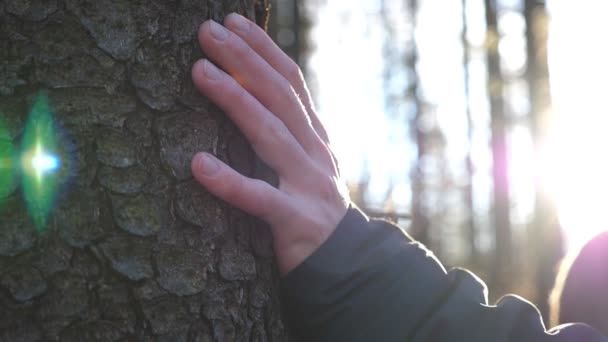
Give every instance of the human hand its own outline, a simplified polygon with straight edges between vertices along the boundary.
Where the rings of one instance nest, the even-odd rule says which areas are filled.
[[[203,22],[198,33],[199,43],[206,54],[227,72],[220,70],[207,60],[197,60],[192,69],[192,79],[198,89],[221,108],[239,128],[251,144],[257,155],[277,173],[280,185],[276,188],[263,181],[246,177],[207,153],[199,153],[193,158],[192,169],[194,177],[210,192],[230,204],[264,220],[270,224],[280,272],[284,275],[301,263],[319,247],[333,232],[347,211],[349,199],[345,184],[340,178],[329,143],[326,131],[315,113],[311,98],[300,70],[296,64],[276,46],[263,30],[247,19],[233,12],[224,19],[225,28],[212,21]]]

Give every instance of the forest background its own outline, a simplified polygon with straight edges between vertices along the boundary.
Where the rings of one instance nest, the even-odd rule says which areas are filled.
[[[531,299],[548,318],[547,302],[559,263],[565,255],[575,253],[587,239],[608,227],[604,195],[608,189],[608,161],[602,149],[606,142],[605,127],[607,111],[602,88],[608,74],[608,50],[602,42],[601,33],[608,29],[600,16],[608,7],[601,0],[576,2],[524,0],[412,0],[302,1],[276,0],[273,30],[274,39],[303,66],[322,118],[329,129],[333,145],[356,202],[370,214],[395,220],[416,238],[428,245],[447,266],[462,266],[472,269],[488,283],[491,300],[510,292]]]

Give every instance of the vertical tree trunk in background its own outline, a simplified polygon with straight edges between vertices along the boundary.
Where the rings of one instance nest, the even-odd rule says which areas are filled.
[[[288,341],[280,313],[277,283],[269,232],[256,221],[216,200],[191,179],[189,160],[199,150],[211,151],[247,175],[254,171],[254,155],[238,131],[217,108],[196,92],[190,80],[191,63],[202,56],[194,36],[200,23],[210,17],[220,21],[229,12],[236,11],[263,22],[266,4],[259,0],[190,1],[130,0],[8,0],[0,2],[0,107],[10,138],[19,143],[32,99],[39,89],[47,89],[51,108],[62,132],[60,174],[69,176],[43,231],[37,231],[28,215],[21,192],[16,189],[0,203],[0,341]]]
[[[302,24],[300,10],[301,5],[295,0],[270,0],[271,10],[271,14],[269,18],[269,34],[281,49],[294,60],[299,64],[304,64],[300,59],[303,40],[300,31],[300,25]]]
[[[541,157],[542,147],[546,138],[551,106],[551,101],[547,53],[548,19],[544,1],[538,1],[526,0],[524,9],[526,24],[527,58],[527,68],[526,77],[529,87],[532,130],[536,151],[537,160]],[[537,306],[547,321],[549,317],[548,298],[556,276],[556,266],[563,254],[563,250],[560,227],[554,202],[543,186],[539,171],[537,172],[535,182],[535,217],[530,230],[530,240],[532,244],[529,249],[534,253],[532,260],[536,260],[535,275],[538,292],[537,297]]]
[[[509,185],[508,172],[507,138],[506,136],[507,120],[504,113],[503,92],[503,83],[500,66],[500,58],[498,49],[499,35],[497,24],[497,8],[495,0],[485,0],[487,36],[486,44],[487,48],[488,86],[491,116],[491,143],[493,162],[494,203],[495,245],[495,259],[492,268],[491,282],[500,293],[508,283],[512,269],[511,260],[512,245],[511,241]]]
[[[417,151],[417,161],[414,167],[412,178],[412,222],[410,231],[413,237],[422,243],[432,248],[430,244],[430,227],[431,223],[428,210],[424,204],[428,202],[425,198],[425,189],[424,174],[422,168],[422,163],[424,158],[428,153],[428,145],[425,133],[421,125],[423,120],[424,110],[418,95],[418,83],[417,62],[418,58],[416,45],[414,46],[411,53],[408,57],[406,62],[414,78],[406,92],[406,97],[414,100],[416,105],[416,114],[411,125],[416,143]],[[413,22],[412,27],[416,28],[416,20],[418,8],[418,0],[408,0],[408,7]]]
[[[461,15],[462,25],[461,40],[463,48],[463,75],[464,93],[465,109],[467,125],[467,141],[468,147],[466,159],[466,166],[467,184],[464,190],[464,201],[468,216],[466,226],[467,242],[470,247],[469,260],[472,265],[476,265],[480,262],[477,241],[477,230],[475,218],[474,195],[473,181],[474,177],[474,170],[472,157],[473,135],[473,122],[471,110],[470,87],[470,74],[469,70],[470,56],[470,45],[467,36],[468,32],[467,0],[461,0]]]

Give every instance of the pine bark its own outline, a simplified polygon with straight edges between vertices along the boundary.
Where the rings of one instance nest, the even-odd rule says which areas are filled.
[[[11,140],[18,146],[32,101],[41,89],[45,89],[60,133],[62,186],[44,230],[35,228],[18,185],[13,188],[7,198],[0,199],[0,341],[289,341],[281,315],[276,267],[269,230],[259,222],[215,199],[192,179],[188,164],[196,151],[210,151],[246,175],[255,175],[257,162],[251,148],[224,114],[193,88],[189,71],[194,61],[203,56],[195,37],[199,24],[210,18],[220,21],[228,13],[236,11],[265,24],[267,1],[255,0],[162,1],[158,0],[5,0],[0,2],[0,109]]]

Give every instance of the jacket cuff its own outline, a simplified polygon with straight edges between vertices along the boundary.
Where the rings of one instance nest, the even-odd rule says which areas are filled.
[[[361,249],[363,244],[369,243],[369,218],[357,208],[351,204],[345,215],[329,238],[312,254],[293,270],[283,277],[282,282],[283,302],[289,324],[297,335],[308,335],[311,331],[305,332],[305,330],[319,328],[328,322],[333,320],[339,309],[335,304],[336,298],[340,289],[334,286],[342,283],[352,275],[360,265],[353,264],[353,252]]]
[[[346,213],[335,230],[323,244],[299,265],[283,277],[283,285],[286,291],[300,293],[298,290],[301,286],[309,290],[310,286],[302,284],[302,281],[310,281],[312,276],[318,276],[318,272],[325,273],[323,269],[334,271],[350,266],[347,264],[343,264],[345,255],[352,251],[352,247],[356,246],[359,241],[355,236],[362,235],[369,222],[369,218],[359,209],[355,206],[351,204]]]

